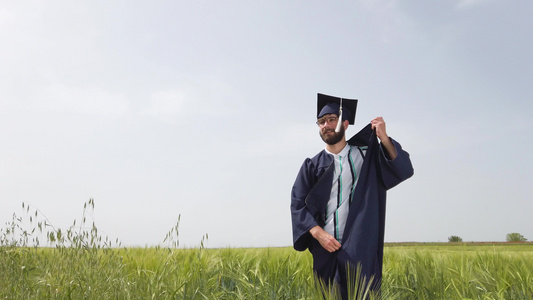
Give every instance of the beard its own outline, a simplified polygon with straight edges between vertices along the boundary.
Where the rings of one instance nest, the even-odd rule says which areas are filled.
[[[324,128],[320,131],[320,135],[322,139],[326,144],[330,145],[334,145],[341,141],[344,136],[345,132],[344,126],[342,126],[341,125],[339,133],[335,132],[335,129],[328,129]],[[326,134],[330,132],[334,133],[332,134]]]

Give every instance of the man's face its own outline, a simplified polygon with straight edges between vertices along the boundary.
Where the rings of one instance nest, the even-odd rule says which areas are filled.
[[[345,132],[344,126],[341,126],[339,133],[335,132],[336,126],[339,121],[337,115],[333,114],[330,114],[323,116],[319,119],[317,123],[320,129],[319,133],[321,137],[326,144],[333,145],[341,141],[344,136]]]

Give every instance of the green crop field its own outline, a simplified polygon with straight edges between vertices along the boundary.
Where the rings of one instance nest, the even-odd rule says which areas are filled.
[[[178,227],[171,230],[167,236],[168,246],[147,248],[125,248],[99,236],[96,226],[87,226],[85,219],[78,225],[63,231],[52,227],[45,221],[39,221],[36,213],[31,220],[15,217],[0,233],[0,298],[5,299],[325,299],[336,299],[336,291],[327,289],[315,282],[312,272],[312,261],[309,252],[298,252],[290,248],[242,248],[208,249],[203,247],[204,238],[198,248],[186,249],[178,248]],[[533,299],[533,243],[500,244],[494,243],[404,243],[406,244],[386,244],[381,299]],[[44,234],[46,247],[37,238]]]

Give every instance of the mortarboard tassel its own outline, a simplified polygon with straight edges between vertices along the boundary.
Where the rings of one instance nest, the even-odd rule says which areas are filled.
[[[340,130],[342,122],[342,98],[340,98],[340,102],[339,115],[338,120],[339,118],[335,131],[336,133],[340,132]]]

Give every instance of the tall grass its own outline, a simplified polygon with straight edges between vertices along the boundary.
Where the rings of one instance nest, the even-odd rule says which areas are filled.
[[[94,222],[90,221],[95,202],[91,200],[85,204],[81,219],[66,230],[55,228],[43,214],[24,205],[24,217],[13,216],[13,220],[0,230],[0,298],[5,299],[337,299],[339,295],[338,289],[317,282],[312,272],[312,258],[308,252],[297,252],[290,248],[208,249],[203,247],[208,235],[203,236],[199,247],[187,249],[179,248],[179,222],[170,230],[165,239],[166,246],[139,248],[123,248],[118,240],[113,243],[100,236]],[[412,246],[390,246],[385,248],[385,257],[381,296],[385,299],[533,299],[533,244],[502,246],[473,246],[465,244],[458,246],[428,244]],[[378,298],[363,285],[350,294],[370,299]]]
[[[440,250],[426,249],[422,246],[415,248],[390,247],[386,248],[385,257],[384,284],[401,299],[533,299],[533,244],[527,244],[517,251],[513,246],[480,246],[446,247]],[[473,252],[471,248],[477,249]]]
[[[140,248],[123,248],[118,240],[113,244],[98,234],[97,226],[88,217],[92,215],[95,203],[92,199],[85,203],[81,221],[76,221],[66,230],[55,228],[43,214],[23,204],[24,217],[15,216],[0,232],[0,298],[7,299],[287,299],[311,299],[317,294],[312,275],[310,257],[285,248],[243,249],[205,249],[204,244],[208,236],[203,237],[198,248],[179,249],[179,221],[169,232],[165,238],[166,247]]]

